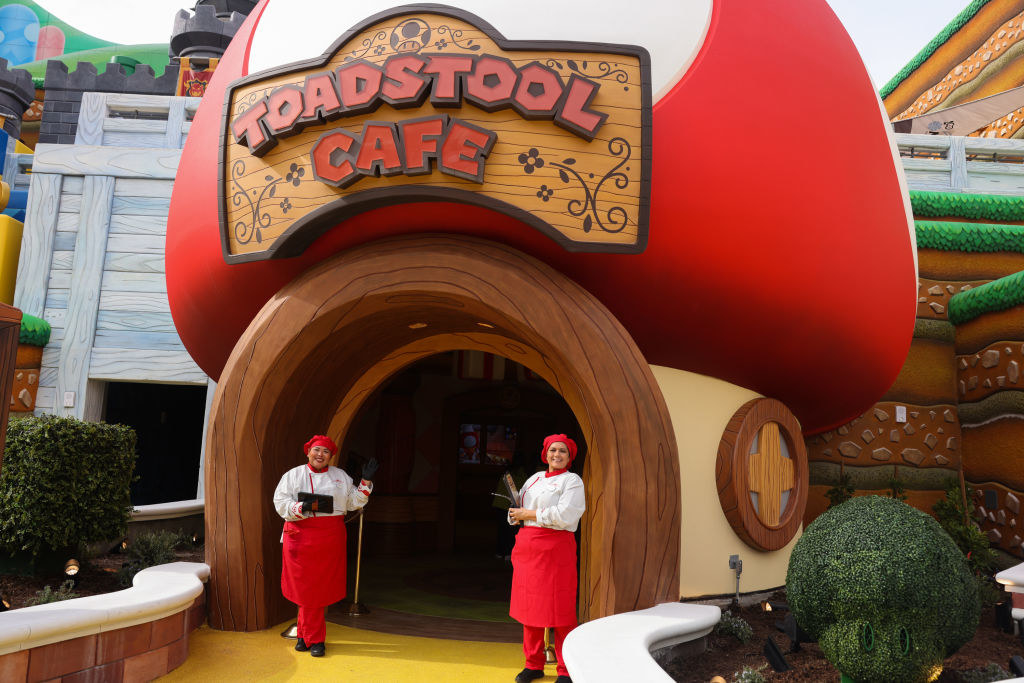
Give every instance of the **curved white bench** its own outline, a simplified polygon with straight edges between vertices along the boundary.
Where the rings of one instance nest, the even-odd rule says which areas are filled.
[[[16,609],[0,613],[0,655],[158,620],[185,610],[204,592],[204,584],[209,578],[209,566],[203,563],[175,562],[142,570],[134,578],[132,587],[121,591]]]
[[[204,498],[138,506],[133,509],[131,516],[132,522],[158,520],[175,518],[204,513]]]
[[[562,652],[567,667],[572,678],[581,683],[616,683],[633,680],[651,683],[662,681],[671,683],[672,679],[653,659],[650,651],[703,637],[710,632],[720,620],[721,610],[716,606],[682,603],[663,603],[647,609],[604,617],[578,626],[564,640]]]

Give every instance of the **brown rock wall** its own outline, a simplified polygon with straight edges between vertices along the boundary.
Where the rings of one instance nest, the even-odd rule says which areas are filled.
[[[883,397],[883,401],[910,404],[917,406],[932,406],[936,404],[956,404],[956,371],[954,345],[948,342],[930,339],[914,338],[903,366],[893,384]]]
[[[918,301],[916,318],[948,320],[948,313],[949,299],[954,295],[968,290],[981,284],[985,284],[989,280],[980,280],[967,282],[929,279],[920,277],[918,285]]]
[[[1012,489],[996,483],[987,482],[975,485],[971,484],[974,488],[975,518],[982,530],[987,535],[992,546],[1003,550],[1019,557],[1024,556],[1024,515],[1022,517],[1024,496],[1020,489]]]
[[[1019,305],[1009,309],[984,314],[957,326],[955,336],[955,352],[960,355],[970,355],[980,352],[996,342],[1013,341],[1015,350],[1019,350],[1019,346],[1024,340],[1024,305]]]
[[[957,469],[961,462],[961,431],[954,404],[924,406],[882,402],[860,417],[839,428],[810,437],[806,441],[809,462],[833,462],[853,466],[874,466],[888,464],[923,468],[934,467]],[[899,423],[895,421],[896,405],[904,405],[907,410],[907,422]]]
[[[1017,341],[1011,342],[999,342],[990,345],[973,354],[957,356],[957,391],[960,402],[979,401],[994,393],[1007,389],[1024,389],[1024,343]],[[1023,328],[1020,336],[1024,336]]]
[[[1024,419],[1012,417],[1002,417],[978,426],[964,426],[962,430],[964,467],[964,475],[967,480],[973,482],[996,482],[1017,491],[1024,491]]]
[[[918,248],[919,278],[953,284],[964,283],[979,284],[1013,274],[1024,269],[1024,254],[1013,252],[994,252],[988,253],[966,252],[953,252],[927,248]],[[951,216],[948,220],[959,222],[973,222]],[[1014,224],[1008,220],[1005,224]]]

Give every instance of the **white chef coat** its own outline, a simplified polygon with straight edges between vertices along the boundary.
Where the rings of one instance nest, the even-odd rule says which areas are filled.
[[[525,526],[533,526],[575,532],[585,508],[585,497],[583,480],[577,474],[570,472],[549,477],[542,471],[531,476],[524,484],[521,490],[522,508],[536,510],[537,521],[526,520],[521,523]]]
[[[307,463],[287,471],[282,477],[274,493],[274,507],[278,514],[287,521],[297,521],[304,518],[292,515],[291,505],[298,501],[298,492],[305,492],[333,496],[333,513],[310,512],[305,516],[335,516],[364,507],[372,490],[372,482],[361,482],[358,487],[354,485],[350,476],[340,468],[329,466],[325,472],[315,472]]]

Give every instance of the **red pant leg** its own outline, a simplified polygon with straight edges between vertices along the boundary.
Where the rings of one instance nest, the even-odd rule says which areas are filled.
[[[544,627],[538,627],[523,625],[523,647],[526,668],[538,670],[543,670],[546,662],[546,655],[544,647]]]
[[[324,642],[326,637],[326,621],[325,617],[326,607],[308,608],[301,606],[299,608],[297,626],[297,635],[305,641],[307,645]]]
[[[557,674],[568,676],[569,674],[564,662],[562,655],[562,646],[566,636],[575,628],[575,625],[566,626],[553,627],[554,641],[555,650],[557,661]]]

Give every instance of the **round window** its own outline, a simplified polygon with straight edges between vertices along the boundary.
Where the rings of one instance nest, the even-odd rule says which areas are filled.
[[[799,424],[791,412],[778,399],[760,398],[747,402],[731,418],[720,441],[716,466],[716,476],[721,506],[734,531],[749,545],[760,550],[770,551],[782,548],[794,537],[801,525],[806,504],[809,478],[807,456]]]

